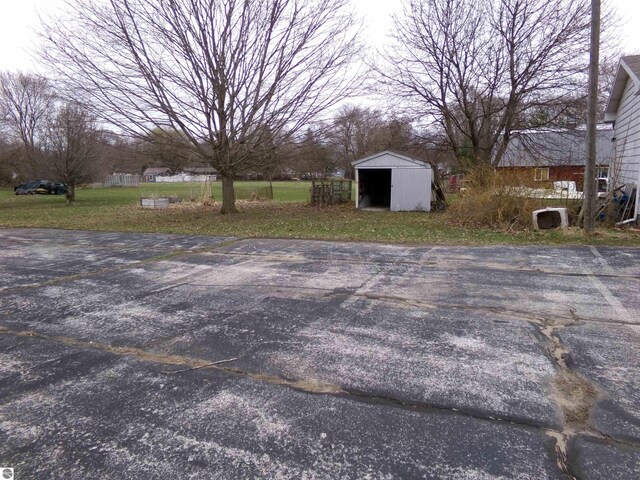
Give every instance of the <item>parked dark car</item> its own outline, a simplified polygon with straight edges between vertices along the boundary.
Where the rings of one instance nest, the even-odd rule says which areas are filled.
[[[17,186],[14,189],[16,195],[48,194],[61,195],[65,194],[67,191],[67,187],[62,183],[56,183],[46,180],[35,180]]]

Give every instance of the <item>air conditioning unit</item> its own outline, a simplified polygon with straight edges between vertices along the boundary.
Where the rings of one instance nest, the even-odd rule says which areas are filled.
[[[534,229],[538,230],[543,229],[566,228],[568,227],[568,213],[567,208],[557,207],[559,208],[547,207],[548,208],[537,210],[532,212]]]

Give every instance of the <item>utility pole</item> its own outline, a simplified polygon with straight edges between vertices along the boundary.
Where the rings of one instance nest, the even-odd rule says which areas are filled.
[[[592,232],[595,227],[595,211],[597,191],[595,174],[596,166],[596,126],[599,62],[600,24],[600,12],[601,0],[591,0],[591,30],[589,76],[588,106],[587,121],[586,150],[587,154],[584,179],[583,218],[583,224],[585,232]]]

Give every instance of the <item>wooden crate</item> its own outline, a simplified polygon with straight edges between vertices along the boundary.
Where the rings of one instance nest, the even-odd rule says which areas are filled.
[[[352,180],[324,180],[322,181],[312,181],[311,192],[311,201],[313,205],[321,205],[345,203],[350,202],[352,198]]]

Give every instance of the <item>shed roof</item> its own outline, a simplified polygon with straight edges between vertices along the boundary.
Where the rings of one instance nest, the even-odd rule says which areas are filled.
[[[370,164],[374,163],[379,164],[386,162],[395,164],[397,166],[403,163],[414,167],[431,168],[431,165],[425,161],[389,150],[383,151],[351,162],[354,167],[363,166],[368,163]]]
[[[171,171],[168,167],[150,167],[146,169],[145,169],[143,173],[143,175],[158,175],[168,173],[172,172]]]
[[[584,165],[586,157],[586,132],[584,128],[578,129],[545,129],[516,132],[509,144],[499,164],[500,167],[557,166]],[[596,134],[596,162],[601,165],[609,164],[613,149],[612,140],[614,133],[610,125],[598,127]]]
[[[635,85],[635,95],[640,94],[640,55],[634,55],[632,56],[626,56],[621,58],[616,76],[608,102],[605,112],[605,121],[610,122],[615,121],[616,115],[626,86],[629,79],[633,81]]]

